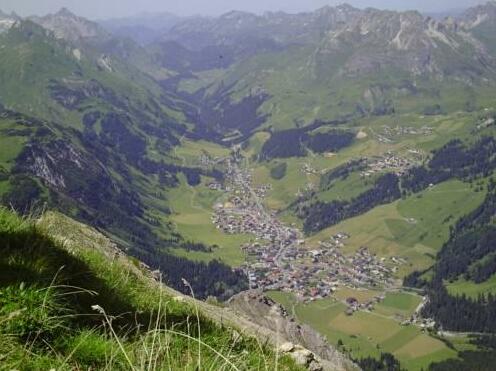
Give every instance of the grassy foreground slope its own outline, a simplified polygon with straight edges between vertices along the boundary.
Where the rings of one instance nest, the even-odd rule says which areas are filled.
[[[271,349],[252,338],[242,336],[231,328],[217,325],[204,311],[215,312],[206,304],[185,298],[155,281],[141,264],[122,255],[109,240],[94,230],[59,214],[48,213],[37,222],[20,218],[5,209],[0,209],[0,369],[160,369],[278,369],[287,370],[298,369],[290,360],[278,357]]]

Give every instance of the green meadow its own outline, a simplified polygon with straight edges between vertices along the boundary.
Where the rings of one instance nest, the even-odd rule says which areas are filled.
[[[232,266],[239,266],[244,260],[244,255],[240,248],[241,244],[248,242],[252,237],[248,235],[232,235],[226,234],[217,229],[211,219],[214,204],[223,196],[222,192],[210,190],[206,185],[205,178],[200,186],[194,187],[188,186],[184,178],[181,176],[181,183],[179,187],[171,189],[168,193],[168,198],[172,211],[171,220],[175,225],[177,230],[186,240],[190,240],[196,242],[201,242],[210,246],[217,245],[211,253],[188,251],[180,249],[172,250],[178,255],[201,261],[210,261],[214,259],[219,259]]]
[[[370,356],[379,357],[381,352],[390,352],[401,361],[402,367],[410,371],[419,371],[427,368],[430,363],[456,357],[456,351],[448,347],[445,343],[414,326],[400,326],[400,320],[395,315],[399,313],[411,315],[414,311],[421,299],[417,295],[404,292],[394,292],[386,294],[386,299],[371,312],[357,312],[350,316],[345,314],[346,306],[342,302],[333,298],[323,299],[306,304],[298,303],[290,293],[268,292],[269,296],[282,305],[299,320],[309,325],[324,335],[332,344],[337,345],[342,342],[341,350],[356,358],[360,358]],[[376,295],[376,291],[358,293],[344,288],[342,293],[337,295],[342,297],[353,295],[363,299],[368,296],[372,297]],[[460,347],[467,342],[459,339]]]
[[[382,257],[401,257],[407,260],[407,264],[400,266],[399,275],[403,276],[416,270],[428,268],[433,262],[434,257],[449,236],[449,227],[461,217],[476,208],[484,200],[485,192],[476,192],[469,184],[458,181],[450,181],[393,203],[375,208],[369,212],[341,223],[308,238],[308,244],[315,245],[318,241],[326,239],[339,232],[344,232],[352,235],[343,251],[350,253],[365,245],[373,252]]]
[[[460,295],[464,294],[468,296],[475,299],[480,295],[492,294],[496,294],[496,275],[493,275],[490,279],[482,283],[478,284],[472,281],[468,281],[460,277],[459,279],[453,282],[446,283],[446,285],[448,292],[454,295]]]

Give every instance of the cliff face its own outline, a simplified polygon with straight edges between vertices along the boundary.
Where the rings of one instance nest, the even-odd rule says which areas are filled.
[[[286,312],[284,308],[258,291],[249,291],[238,294],[229,300],[229,307],[235,312],[241,313],[250,321],[264,329],[263,337],[279,348],[280,352],[290,354],[298,363],[305,364],[309,369],[340,370],[353,370],[359,368],[328,343],[324,337],[307,325],[300,324]]]

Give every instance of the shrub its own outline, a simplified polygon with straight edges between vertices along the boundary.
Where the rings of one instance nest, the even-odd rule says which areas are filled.
[[[276,180],[280,180],[284,178],[286,176],[287,170],[287,164],[286,162],[282,162],[277,164],[271,169],[270,173],[271,177]]]

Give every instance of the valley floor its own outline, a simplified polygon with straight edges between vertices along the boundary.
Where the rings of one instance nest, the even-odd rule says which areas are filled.
[[[401,279],[413,271],[430,267],[436,254],[447,239],[450,225],[482,203],[486,192],[478,192],[470,185],[460,181],[448,181],[390,204],[384,205],[307,238],[303,237],[300,221],[284,209],[301,190],[317,185],[321,176],[329,167],[334,168],[359,153],[371,154],[388,167],[404,163],[393,155],[381,156],[375,144],[380,138],[365,136],[350,153],[335,155],[318,155],[290,160],[283,180],[271,179],[270,170],[279,162],[261,163],[250,161],[266,138],[261,132],[253,137],[249,146],[237,160],[219,149],[207,148],[208,157],[225,165],[227,177],[223,185],[205,177],[199,187],[180,187],[172,197],[177,215],[174,219],[182,233],[188,234],[187,224],[191,223],[191,236],[218,246],[211,252],[175,252],[193,259],[208,260],[219,258],[235,267],[241,267],[248,275],[251,287],[266,290],[271,298],[282,304],[290,314],[326,336],[329,341],[354,358],[378,357],[383,353],[391,353],[409,370],[427,369],[431,363],[456,358],[459,351],[474,349],[465,335],[450,337],[448,342],[431,330],[435,322],[417,316],[425,299],[415,292],[402,290]],[[321,197],[352,197],[366,189],[362,175],[358,177],[351,177]],[[181,159],[195,164],[201,156],[198,144],[191,142],[181,149]],[[450,290],[462,289],[470,292],[469,284],[460,281],[449,285]],[[395,143],[390,145],[408,156],[410,145],[400,149]],[[423,136],[436,138],[430,129]]]

